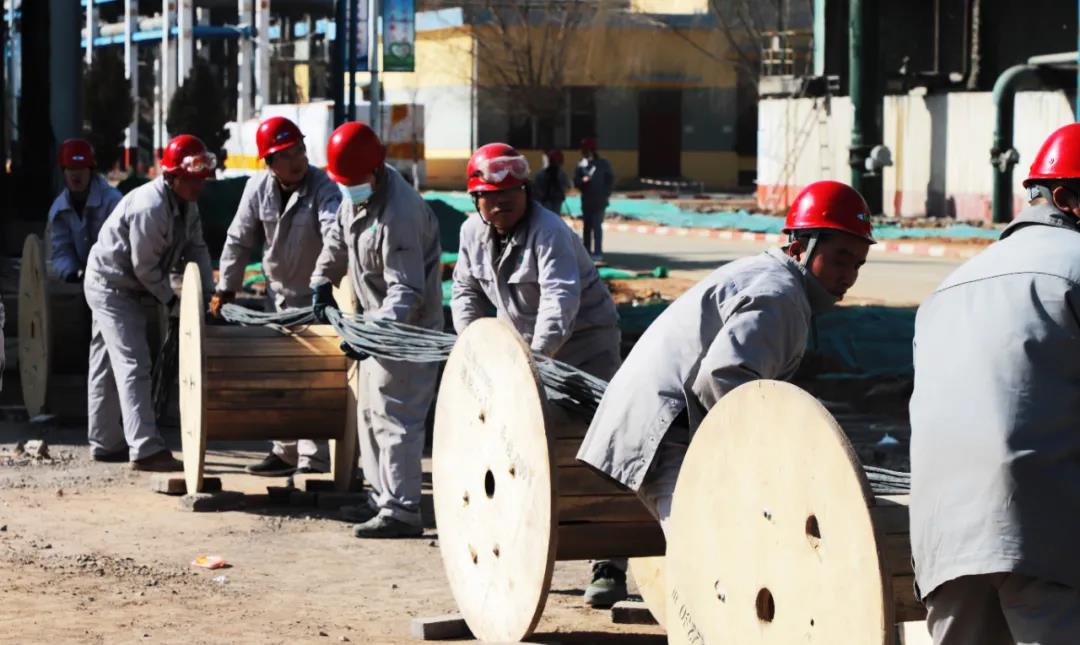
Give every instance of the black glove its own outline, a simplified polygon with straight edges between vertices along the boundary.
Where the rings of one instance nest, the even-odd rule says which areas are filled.
[[[174,294],[172,298],[167,304],[168,310],[168,315],[170,319],[178,319],[180,316],[180,297]]]
[[[329,282],[315,286],[312,301],[313,313],[317,321],[323,324],[329,324],[329,320],[326,314],[326,308],[331,307],[337,309],[338,306],[332,294],[333,285]]]
[[[361,351],[355,349],[345,341],[341,341],[340,348],[347,357],[357,361],[361,361],[371,357],[371,355],[365,352]]]
[[[64,281],[68,283],[77,283],[82,282],[84,273],[82,270],[77,270],[79,271],[71,272],[64,276]]]

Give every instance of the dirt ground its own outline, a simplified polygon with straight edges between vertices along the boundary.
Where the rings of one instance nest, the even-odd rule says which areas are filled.
[[[430,526],[420,540],[362,541],[352,537],[349,525],[336,519],[336,511],[258,502],[237,512],[195,513],[180,510],[180,499],[150,492],[152,475],[132,472],[126,464],[99,464],[89,459],[83,425],[30,424],[10,408],[0,427],[0,643],[394,643],[411,642],[408,623],[412,617],[439,616],[457,611],[440,560],[437,531]],[[608,612],[584,607],[580,597],[589,577],[588,562],[566,562],[557,564],[552,587],[534,642],[645,644],[666,642],[659,627],[614,625]],[[208,474],[222,476],[224,489],[263,494],[268,483],[282,486],[286,479],[253,478],[242,473],[243,464],[263,454],[259,444],[210,445]],[[17,441],[42,438],[49,444],[50,460],[13,455]],[[211,571],[190,567],[191,560],[201,554],[221,555],[232,568]],[[426,520],[432,524],[430,485],[425,486]],[[169,435],[174,448],[179,448],[176,430]]]

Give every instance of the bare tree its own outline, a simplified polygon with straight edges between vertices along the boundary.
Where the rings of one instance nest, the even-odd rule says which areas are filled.
[[[575,39],[603,8],[603,0],[480,0],[474,3],[489,19],[477,25],[475,42],[478,75],[481,80],[478,89],[490,102],[501,103],[512,117],[527,118],[535,132],[537,124],[558,122],[565,108],[567,64]]]

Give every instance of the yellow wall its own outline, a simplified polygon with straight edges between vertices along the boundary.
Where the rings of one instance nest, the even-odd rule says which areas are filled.
[[[727,43],[720,30],[681,29],[677,32],[669,29],[596,26],[581,29],[568,39],[564,84],[574,86],[611,86],[688,88],[699,87],[728,87],[736,85],[735,67],[726,62]],[[504,61],[493,59],[480,62],[480,85],[495,85],[501,77],[488,67]],[[546,34],[538,28],[532,28],[528,35],[539,48]],[[526,28],[522,27],[513,36],[521,41],[526,38]],[[484,38],[490,27],[477,26],[478,38]],[[486,35],[497,40],[501,37]],[[711,57],[701,51],[711,52]]]
[[[388,73],[381,76],[383,86],[390,89],[413,88],[420,86],[435,87],[468,85],[472,84],[472,35],[466,28],[451,28],[418,33],[416,40],[416,58],[415,73]],[[364,74],[365,82],[369,75]]]
[[[707,189],[731,188],[737,185],[738,171],[752,158],[746,157],[740,158],[734,151],[685,151],[681,153],[682,175],[704,182]],[[454,151],[429,149],[426,164],[427,179],[426,188],[452,190],[463,190],[466,182],[465,173],[470,152],[463,150]],[[620,187],[624,187],[638,177],[638,151],[603,151],[603,155],[611,162]],[[543,150],[522,150],[523,154],[527,157],[533,174],[542,167]],[[571,178],[575,167],[581,158],[577,151],[564,150],[564,169]]]

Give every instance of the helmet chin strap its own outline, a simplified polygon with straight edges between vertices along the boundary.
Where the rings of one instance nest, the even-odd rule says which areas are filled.
[[[1052,205],[1055,204],[1051,190],[1047,187],[1042,185],[1033,185],[1028,187],[1028,198],[1029,202],[1037,199],[1042,198]]]
[[[820,237],[820,233],[815,231],[810,233],[804,233],[802,237],[809,237],[809,241],[806,248],[801,254],[801,258],[799,262],[801,266],[808,267],[812,258]],[[792,232],[789,236],[789,242],[788,246],[798,240],[800,236],[797,232]]]

